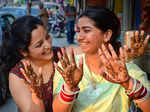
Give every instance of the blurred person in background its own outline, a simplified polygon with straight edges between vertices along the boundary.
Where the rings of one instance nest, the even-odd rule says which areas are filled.
[[[41,1],[39,4],[40,11],[38,15],[42,21],[44,25],[45,29],[48,29],[48,18],[49,16],[47,11],[45,7],[44,9],[44,5]]]
[[[144,30],[146,33],[150,32],[150,1],[147,1],[145,4],[144,8],[142,8],[141,19],[141,23],[139,27],[140,30]]]
[[[27,15],[31,15],[31,13],[32,1],[30,0],[27,2]]]
[[[74,42],[74,37],[75,33],[74,29],[76,17],[76,8],[74,6],[70,6],[68,3],[67,5],[64,9],[64,12],[66,20],[66,24],[67,36],[67,40],[69,44],[73,44]]]
[[[150,33],[150,16],[148,17],[146,17],[143,22],[142,21],[139,27],[140,30],[144,30],[146,33]]]

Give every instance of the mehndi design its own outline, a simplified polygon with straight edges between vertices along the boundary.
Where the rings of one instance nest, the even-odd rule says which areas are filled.
[[[26,79],[26,82],[30,84],[32,88],[37,96],[37,97],[41,99],[42,97],[42,93],[43,83],[43,79],[42,75],[38,76],[34,71],[31,65],[32,64],[28,65],[27,65],[26,69],[27,68],[26,72],[26,76],[28,79],[27,81]],[[30,80],[30,82],[28,81],[29,80]]]
[[[140,31],[142,32],[140,34],[137,30],[134,35],[134,33],[133,32],[131,32],[129,37],[129,32],[126,32],[125,36],[124,40],[125,38],[125,43],[126,47],[125,50],[126,58],[126,62],[127,62],[136,58],[138,58],[138,57],[143,55],[144,54],[146,47],[147,49],[149,37],[148,35],[145,39],[144,35],[144,31]]]

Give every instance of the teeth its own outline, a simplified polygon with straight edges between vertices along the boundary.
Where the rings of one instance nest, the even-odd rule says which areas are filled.
[[[87,45],[87,43],[80,43],[80,45]]]

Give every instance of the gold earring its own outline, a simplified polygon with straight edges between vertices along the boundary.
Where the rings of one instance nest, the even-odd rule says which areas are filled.
[[[104,40],[104,43],[107,43],[107,40]]]

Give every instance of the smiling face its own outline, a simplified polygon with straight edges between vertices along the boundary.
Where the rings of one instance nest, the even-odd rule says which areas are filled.
[[[50,36],[46,30],[45,30],[43,26],[39,25],[38,26],[35,30],[33,30],[31,35],[32,37],[31,36],[31,41],[29,46],[28,48],[29,52],[27,56],[29,56],[27,57],[31,59],[29,60],[40,61],[46,61],[51,60],[53,56],[52,47],[52,40]]]
[[[101,45],[104,40],[103,41],[105,33],[106,32],[104,32],[99,29],[94,25],[94,21],[93,21],[87,17],[83,16],[85,17],[81,17],[78,22],[77,27],[77,39],[83,52],[86,53],[91,53],[89,54],[97,53],[98,47],[99,49]]]

